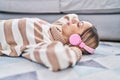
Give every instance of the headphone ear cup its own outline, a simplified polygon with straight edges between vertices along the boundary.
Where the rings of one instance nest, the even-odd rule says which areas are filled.
[[[51,33],[53,37],[53,38],[55,41],[59,41],[63,43],[64,44],[65,44],[65,40],[63,38],[62,33],[59,32],[55,26],[54,26],[52,27],[51,28]]]
[[[77,34],[72,34],[69,38],[69,42],[73,45],[79,45],[81,43],[81,39],[79,35]]]

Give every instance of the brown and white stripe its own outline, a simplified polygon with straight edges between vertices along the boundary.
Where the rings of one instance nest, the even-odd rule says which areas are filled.
[[[20,19],[18,23],[18,27],[23,40],[21,41],[23,41],[23,45],[28,45],[29,43],[28,38],[27,40],[26,27],[26,19],[24,18],[22,19]]]
[[[5,20],[4,20],[0,22],[0,40],[2,48],[1,52],[4,54],[8,55],[10,54],[11,50],[10,49],[6,51],[6,48],[9,47],[8,43],[6,41],[4,31],[4,24]],[[3,52],[4,49],[4,53]]]
[[[7,43],[10,47],[10,48],[11,51],[9,55],[12,56],[17,56],[17,55],[16,51],[14,47],[17,45],[14,39],[13,33],[12,30],[12,20],[8,20],[4,22],[4,29],[5,39]]]
[[[58,43],[54,42],[53,43],[47,46],[47,50],[46,54],[47,52],[47,57],[52,67],[52,68],[53,71],[57,71],[61,68],[60,67],[58,60],[57,55],[55,52],[55,45]]]
[[[41,33],[42,31],[42,27],[41,29],[42,25],[38,22],[35,22],[34,25],[34,32],[36,44],[42,42],[43,40],[43,34]]]
[[[73,62],[72,60],[72,56],[70,54],[70,50],[69,52],[68,48],[66,48],[66,53],[68,57],[69,61],[69,66],[72,66]]]
[[[39,49],[40,51],[41,46],[37,46],[34,51],[34,55],[37,62],[41,64],[43,64],[43,63],[40,56]]]
[[[36,36],[34,34],[34,30],[35,32],[34,27],[34,23],[35,23],[34,19],[28,18],[26,18],[26,36],[29,42],[29,45],[36,44],[35,39]],[[40,27],[40,26],[39,25],[39,27]]]

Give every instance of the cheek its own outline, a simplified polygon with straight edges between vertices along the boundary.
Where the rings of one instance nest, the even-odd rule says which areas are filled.
[[[80,28],[78,28],[76,32],[77,34],[81,34],[82,33],[82,29]]]
[[[62,29],[62,35],[65,41],[68,42],[69,36],[70,36],[72,31],[70,30],[72,29],[66,27]]]
[[[70,30],[71,30],[71,34],[76,34],[80,33],[80,28],[76,26],[75,27],[71,27]]]
[[[80,31],[80,27],[75,26],[77,25],[69,26],[66,25],[62,27],[62,32],[63,36],[68,37],[72,34],[77,34],[75,33],[79,34],[82,33]]]
[[[71,31],[69,27],[70,26],[65,25],[62,27],[62,31],[63,35],[68,35]]]

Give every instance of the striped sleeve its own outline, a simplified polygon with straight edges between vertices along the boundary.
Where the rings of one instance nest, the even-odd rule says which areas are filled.
[[[22,53],[26,48],[26,46],[30,45],[34,45],[42,42],[43,41],[47,41],[45,42],[49,41],[50,43],[50,39],[48,33],[49,28],[48,23],[42,20],[39,20],[35,18],[36,19],[30,18],[23,18],[19,19],[14,19],[4,20],[0,22],[0,43],[1,41],[0,45],[1,49],[0,47],[0,52],[6,55],[11,56],[18,56],[22,54]]]
[[[24,46],[29,44],[26,33],[27,33],[26,30],[26,19],[24,18],[22,19],[15,19],[5,20],[1,22],[0,23],[0,37],[2,38],[0,38],[2,50],[0,51],[4,54],[10,56],[19,56],[21,53],[23,48],[24,50],[25,48]]]
[[[67,46],[65,46],[60,42],[56,41],[51,43],[47,43],[41,42],[40,44],[33,46],[29,46],[29,49],[25,50],[24,52],[25,52],[22,56],[33,61],[44,65],[49,68],[49,69],[53,71],[57,71],[63,69],[65,69],[71,66],[74,66],[78,60],[79,60],[81,56],[79,56],[77,54],[73,49]],[[81,53],[77,53],[79,54],[81,55]]]

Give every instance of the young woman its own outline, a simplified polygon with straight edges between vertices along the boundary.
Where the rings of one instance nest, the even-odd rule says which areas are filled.
[[[98,45],[99,43],[99,39],[96,28],[90,23],[85,21],[79,21],[78,16],[75,14],[69,14],[64,16],[55,22],[56,23],[51,24],[45,21],[41,20],[37,18],[24,18],[20,19],[2,20],[0,22],[0,55],[4,55],[2,54],[9,56],[16,57],[20,56],[28,59],[38,63],[42,64],[47,67],[51,70],[56,71],[67,68],[71,66],[73,66],[79,61],[82,56],[82,54],[93,54],[95,49]]]

